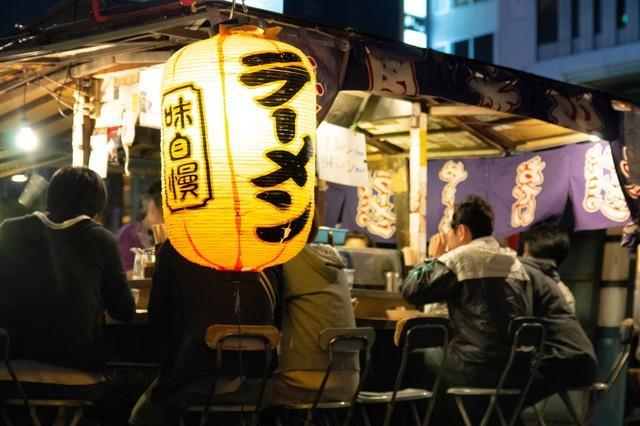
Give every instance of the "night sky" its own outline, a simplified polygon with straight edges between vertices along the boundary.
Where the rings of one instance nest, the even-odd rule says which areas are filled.
[[[31,0],[27,1],[13,0],[3,0],[2,11],[0,15],[0,35],[5,35],[12,31],[14,24],[18,22],[23,23],[27,23],[35,18],[42,15],[46,12],[47,8],[58,2],[60,0]]]

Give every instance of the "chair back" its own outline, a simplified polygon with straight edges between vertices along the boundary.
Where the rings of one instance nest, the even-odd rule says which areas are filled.
[[[634,323],[632,318],[623,319],[619,329],[619,334],[621,349],[608,375],[606,383],[609,389],[615,384],[624,368],[624,367],[628,360],[630,355],[632,342],[634,334]]]
[[[584,424],[591,424],[592,419],[596,413],[597,409],[604,400],[620,376],[630,356],[632,342],[635,334],[634,322],[632,318],[627,318],[620,323],[619,334],[621,348],[610,370],[606,380],[606,385],[602,391],[598,392],[596,396],[592,400],[584,418]]]
[[[406,347],[409,352],[415,349],[423,348],[446,347],[448,343],[448,319],[439,317],[415,317],[398,321],[394,338],[394,344],[398,347],[402,348]]]
[[[511,342],[511,349],[508,360],[496,387],[495,397],[491,399],[489,408],[484,416],[488,419],[509,380],[514,378],[519,382],[520,394],[515,408],[509,421],[511,426],[519,416],[529,390],[534,379],[543,353],[543,348],[546,337],[546,330],[541,319],[534,317],[519,317],[512,320],[509,325],[508,331]]]
[[[273,326],[267,325],[245,325],[213,324],[207,328],[204,338],[206,345],[211,349],[216,351],[216,371],[202,416],[201,424],[206,424],[208,420],[209,410],[214,398],[217,378],[221,376],[223,358],[222,351],[236,351],[241,353],[245,351],[263,351],[265,355],[265,365],[251,424],[256,425],[258,421],[258,414],[261,408],[268,377],[270,373],[272,350],[276,348],[280,340],[279,330]]]
[[[362,327],[358,328],[327,328],[322,331],[319,337],[320,348],[329,353],[340,353],[360,351],[365,350],[373,345],[375,341],[375,331],[369,327]]]
[[[2,355],[3,361],[8,372],[17,389],[24,406],[27,411],[31,421],[34,426],[40,426],[40,422],[32,409],[31,404],[25,393],[21,383],[18,378],[12,365],[10,359],[10,340],[8,331],[4,328],[0,328],[0,352]]]
[[[507,363],[497,386],[498,392],[510,378],[526,373],[525,384],[530,384],[537,369],[539,361],[541,357],[546,335],[544,324],[540,319],[533,317],[518,317],[510,322],[508,331],[511,343],[511,349]]]
[[[384,424],[390,424],[395,405],[396,396],[403,381],[409,355],[413,350],[439,347],[443,347],[443,357],[442,364],[446,361],[449,336],[448,319],[440,317],[415,317],[398,321],[394,338],[394,344],[401,349],[401,361],[393,388],[391,400],[386,411]],[[433,395],[429,402],[423,425],[429,423],[435,402],[436,397],[441,381],[443,369],[441,367],[431,391]]]
[[[370,358],[370,351],[371,347],[375,341],[375,331],[369,327],[359,327],[357,328],[327,328],[322,331],[319,336],[319,345],[323,350],[328,352],[328,362],[326,370],[319,388],[315,395],[313,403],[307,414],[305,425],[311,424],[314,413],[322,397],[325,388],[332,371],[335,369],[335,354],[357,353],[364,352],[364,361],[362,365],[357,386],[349,402],[349,407],[344,424],[349,424],[353,407],[361,388],[363,382],[367,375]]]
[[[207,328],[205,336],[205,342],[209,348],[216,350],[245,351],[262,351],[270,348],[274,348],[278,345],[280,338],[279,330],[273,326],[267,325],[239,325],[215,324]]]

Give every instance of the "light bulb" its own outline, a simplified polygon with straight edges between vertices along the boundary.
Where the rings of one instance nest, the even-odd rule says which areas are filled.
[[[11,176],[11,181],[17,183],[23,183],[27,181],[28,179],[28,177],[26,175],[22,174],[18,174]]]
[[[21,126],[16,136],[15,142],[15,146],[19,149],[26,151],[31,151],[35,150],[38,145],[38,140],[37,136],[29,124],[30,123],[24,122]]]

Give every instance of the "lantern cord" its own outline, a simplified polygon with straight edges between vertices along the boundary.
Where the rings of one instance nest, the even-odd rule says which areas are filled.
[[[235,281],[236,286],[235,299],[235,311],[237,319],[237,328],[239,341],[239,345],[240,349],[238,352],[239,356],[240,376],[240,385],[241,393],[245,392],[244,391],[245,383],[245,378],[243,361],[242,356],[242,346],[241,323],[242,311],[241,306],[240,285],[240,281]],[[245,426],[244,413],[244,400],[241,396],[240,401],[240,425]]]
[[[239,348],[238,352],[240,381],[240,389],[241,395],[244,391],[245,378],[242,351],[243,344],[242,343],[241,326],[243,313],[241,308],[240,285],[239,279],[232,282],[236,285],[236,290],[234,296],[234,311],[236,315],[237,321],[238,346]],[[215,393],[216,382],[218,378],[215,377],[205,406],[200,418],[200,426],[204,426],[208,423],[209,411],[210,406]],[[244,413],[244,400],[240,394],[240,415],[241,425],[245,426]],[[222,361],[220,359],[215,362]],[[215,367],[219,368],[220,366]]]

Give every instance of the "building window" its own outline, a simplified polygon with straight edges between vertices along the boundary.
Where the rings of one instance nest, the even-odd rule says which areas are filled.
[[[474,38],[474,58],[485,62],[492,63],[493,61],[493,34],[489,34]]]
[[[579,20],[580,12],[579,8],[580,0],[571,0],[571,25],[572,37],[575,38],[579,37],[580,33],[579,28]]]
[[[454,0],[456,8],[457,7],[462,6],[471,3],[471,0]]]
[[[537,0],[537,40],[538,44],[543,44],[556,42],[558,39],[558,4],[557,0]]]
[[[626,10],[626,0],[617,0],[616,4],[616,8],[617,28],[620,29],[625,28],[627,25],[629,20],[629,16]]]
[[[450,9],[450,0],[433,0],[432,5],[432,11],[435,15],[439,15],[448,13]]]
[[[410,15],[420,18],[426,18],[427,14],[427,0],[404,0],[404,13]]]
[[[593,21],[594,32],[596,33],[600,33],[601,31],[601,0],[593,0],[594,10],[593,16],[594,22]]]
[[[419,47],[423,48],[427,48],[427,37],[425,33],[409,29],[405,29],[403,35],[403,41],[408,44]]]
[[[469,57],[469,41],[467,40],[462,40],[457,42],[453,43],[453,54],[460,56]]]

